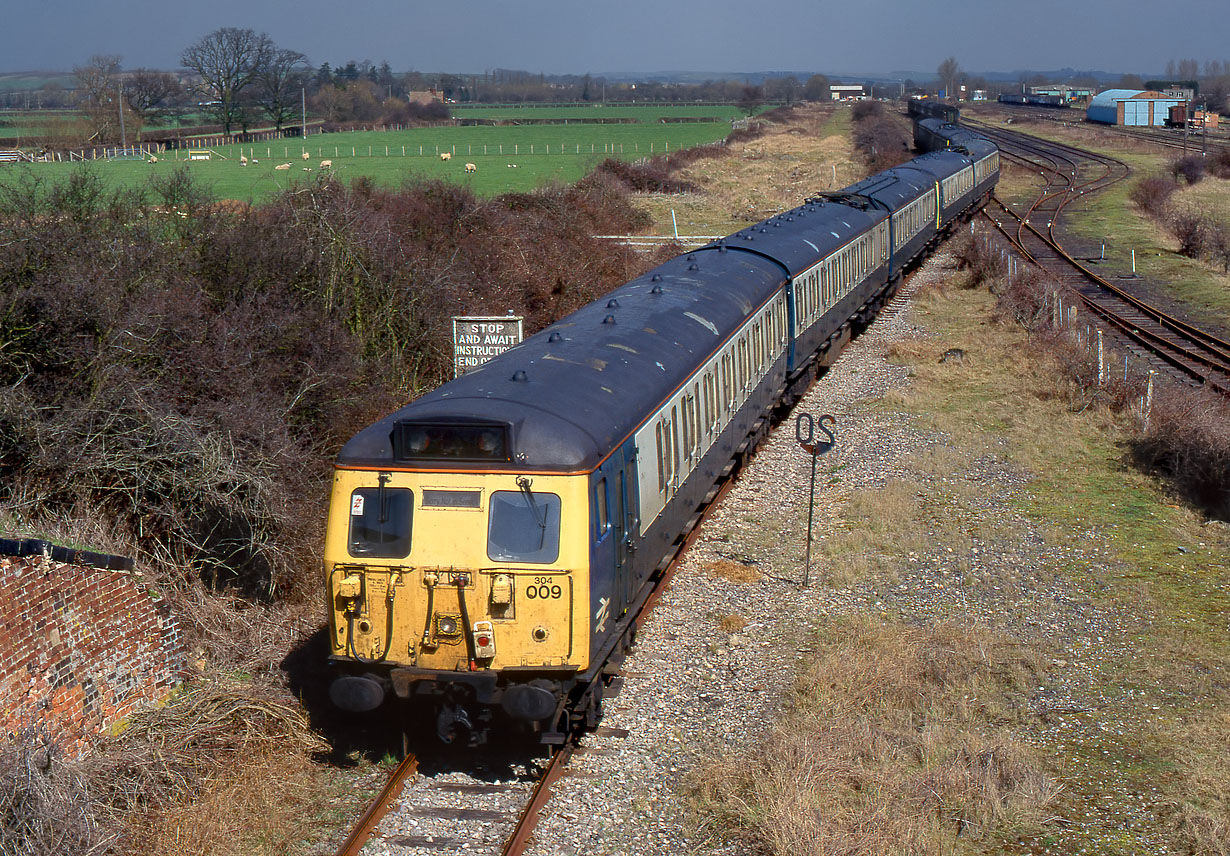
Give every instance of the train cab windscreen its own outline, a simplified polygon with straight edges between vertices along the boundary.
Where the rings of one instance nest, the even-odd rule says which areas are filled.
[[[368,558],[405,558],[410,552],[413,499],[411,490],[402,488],[358,488],[351,494],[348,548],[350,556]]]
[[[554,563],[559,555],[561,501],[558,495],[524,489],[519,491],[496,491],[491,496],[489,506],[488,554],[491,560],[544,564]]]

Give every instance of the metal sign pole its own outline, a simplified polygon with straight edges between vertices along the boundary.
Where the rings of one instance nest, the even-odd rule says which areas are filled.
[[[832,449],[835,444],[835,434],[831,429],[837,423],[834,416],[826,414],[814,419],[809,413],[800,413],[796,419],[796,438],[802,448],[811,455],[811,470],[804,575],[802,586],[807,587],[809,583],[811,555],[812,531],[814,516],[816,468],[819,455],[826,453]],[[817,424],[827,440],[819,441],[816,437]]]

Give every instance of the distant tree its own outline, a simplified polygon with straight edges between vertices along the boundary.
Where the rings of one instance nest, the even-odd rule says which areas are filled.
[[[300,104],[301,92],[308,66],[306,56],[299,52],[286,49],[275,49],[269,53],[268,58],[258,71],[255,80],[255,102],[278,130],[296,114],[295,107]]]
[[[334,75],[335,80],[342,85],[355,81],[359,78],[360,72],[357,63],[353,60],[349,60],[345,66],[337,70]]]
[[[1189,58],[1179,60],[1177,67],[1177,75],[1180,79],[1187,80],[1194,80],[1198,78],[1199,74],[1199,64],[1197,60]]]
[[[757,86],[745,86],[738,101],[738,107],[746,116],[750,117],[755,114],[762,105],[764,100],[763,91],[761,87]]]
[[[226,133],[230,133],[232,126],[244,118],[243,94],[253,83],[261,69],[267,64],[276,47],[266,34],[239,28],[221,28],[207,35],[184,50],[181,59],[182,65],[200,75],[206,91],[217,104],[210,105],[210,112],[218,118]]]
[[[126,76],[123,85],[123,98],[128,107],[139,119],[142,124],[155,124],[163,120],[173,112],[177,101],[183,93],[183,88],[175,76],[165,72],[141,68]]]
[[[112,142],[120,139],[119,124],[120,109],[119,100],[121,57],[117,55],[95,55],[83,66],[73,68],[77,83],[77,95],[80,109],[87,117],[93,134],[91,139],[101,142]]]
[[[333,80],[333,70],[328,62],[324,62],[319,67],[315,73],[314,77],[314,81],[317,87],[332,84]]]
[[[829,81],[827,77],[818,73],[809,77],[804,85],[802,96],[805,100],[816,102],[826,101],[830,100],[829,85]]]
[[[955,92],[960,73],[959,65],[955,57],[949,56],[938,65],[937,72],[944,94],[951,99],[957,97]]]
[[[1117,88],[1139,90],[1144,90],[1144,80],[1140,75],[1132,74],[1123,74],[1117,84]]]

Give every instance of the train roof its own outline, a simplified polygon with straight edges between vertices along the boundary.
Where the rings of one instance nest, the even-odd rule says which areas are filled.
[[[715,246],[677,257],[556,322],[500,356],[425,395],[356,435],[339,453],[338,466],[448,468],[473,466],[473,459],[404,460],[395,447],[399,426],[414,424],[507,426],[506,468],[520,470],[586,471],[597,466],[759,306],[783,286],[787,275],[780,265],[765,256]],[[485,461],[485,469],[500,463]]]

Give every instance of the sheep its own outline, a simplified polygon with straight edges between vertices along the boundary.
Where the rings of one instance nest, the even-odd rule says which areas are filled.
[[[441,152],[440,157],[441,161],[447,161],[451,160],[452,154],[451,152]]]
[[[319,168],[322,169],[332,168],[332,163],[331,159],[325,159],[320,162]]]
[[[466,173],[471,173],[476,172],[477,168],[475,164],[471,163],[466,163],[464,168]]]
[[[245,155],[241,155],[239,159],[239,165],[246,167],[248,164],[248,159]]]
[[[157,157],[151,155],[148,161],[148,163],[152,164],[156,164],[158,161]]]
[[[306,161],[310,158],[310,154],[306,151],[303,151],[302,156],[302,160]]]
[[[291,163],[284,163],[274,167],[275,170],[289,170],[291,167]]]
[[[313,171],[311,167],[303,167],[303,171],[308,172],[309,172]]]

